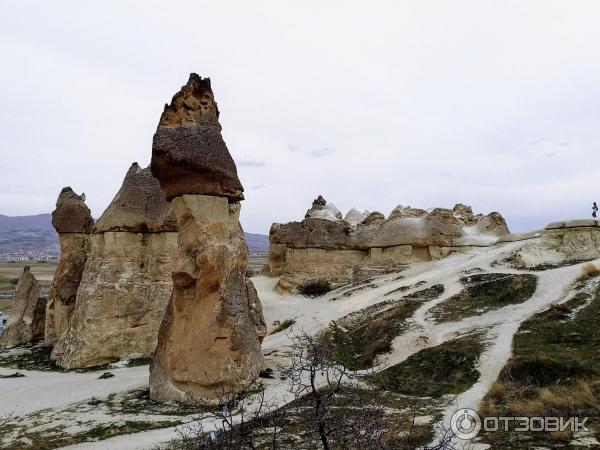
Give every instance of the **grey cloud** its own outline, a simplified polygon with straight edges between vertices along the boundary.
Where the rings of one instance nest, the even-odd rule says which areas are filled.
[[[248,189],[251,190],[257,190],[265,188],[267,186],[264,184],[257,184],[259,185],[254,185],[249,187]]]
[[[263,167],[267,164],[263,161],[257,160],[239,160],[236,164],[241,167]]]

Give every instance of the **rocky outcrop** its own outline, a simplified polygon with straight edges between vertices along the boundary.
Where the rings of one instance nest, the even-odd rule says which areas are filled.
[[[120,360],[149,357],[155,352],[159,327],[172,289],[170,270],[177,243],[176,222],[158,182],[153,178],[149,168],[141,169],[135,162],[127,172],[121,188],[111,203],[96,223],[90,238],[90,248],[82,275],[68,329],[58,339],[51,356],[61,367],[69,369],[95,366]]]
[[[441,258],[453,251],[458,251],[473,246],[490,245],[509,231],[504,220],[497,212],[486,216],[473,214],[471,208],[460,204],[451,209],[436,208],[430,211],[402,206],[396,207],[387,219],[380,212],[373,212],[367,215],[359,222],[355,220],[351,223],[331,214],[324,218],[314,218],[314,211],[330,211],[324,198],[320,195],[303,221],[284,224],[273,224],[270,231],[270,251],[265,273],[272,276],[281,276],[277,288],[282,291],[293,291],[300,285],[310,281],[321,280],[335,283],[355,280],[378,273],[393,270],[406,263]],[[357,218],[361,213],[353,209],[346,217]]]
[[[155,177],[159,179],[169,201],[178,196],[187,194],[224,196],[233,201],[243,200],[243,188],[237,174],[236,166],[221,135],[221,126],[218,121],[219,111],[213,95],[209,79],[203,79],[196,74],[191,74],[188,82],[173,98],[171,104],[166,104],[153,140],[151,168]]]
[[[46,303],[46,298],[42,297],[40,287],[35,277],[30,271],[29,266],[25,266],[24,271],[17,284],[13,306],[10,318],[0,338],[0,348],[8,348],[42,339],[44,338],[44,334]]]
[[[242,389],[257,376],[263,366],[260,343],[267,332],[259,300],[251,281],[246,278],[248,250],[239,221],[240,203],[243,189],[237,177],[235,165],[221,137],[217,107],[208,81],[192,73],[188,82],[166,107],[154,138],[152,161],[152,170],[172,203],[178,224],[178,251],[172,267],[173,291],[160,329],[157,349],[150,368],[150,394],[153,399],[185,401],[196,400],[213,401],[223,389]]]
[[[57,200],[56,207],[52,214],[52,224],[58,233],[89,233],[94,225],[89,209],[85,203],[85,194],[78,195],[73,191],[71,187],[66,187],[62,189]]]
[[[530,240],[514,253],[511,260],[519,268],[539,268],[560,266],[600,258],[600,221],[584,219],[550,223],[545,229],[530,236],[525,236]]]
[[[314,200],[312,206],[305,215],[305,218],[314,218],[330,220],[335,220],[342,219],[342,215],[340,211],[334,205],[330,203],[328,204],[320,194],[317,199]]]
[[[52,214],[54,226],[59,236],[61,252],[59,261],[48,296],[45,319],[45,342],[52,344],[67,330],[75,302],[77,292],[82,276],[84,268],[91,246],[90,234],[93,224],[91,213],[85,202],[85,195],[78,196],[70,187],[65,187],[59,195],[55,209]]]
[[[177,223],[169,202],[168,203],[157,179],[153,177],[150,168],[142,169],[135,161],[126,173],[122,186],[108,207],[98,220],[94,228],[95,233],[114,231],[123,231],[137,233],[171,231],[177,231]]]

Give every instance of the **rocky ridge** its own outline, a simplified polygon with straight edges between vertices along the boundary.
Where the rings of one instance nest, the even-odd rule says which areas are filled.
[[[277,287],[282,290],[294,290],[299,285],[310,281],[321,280],[335,283],[356,280],[375,271],[392,270],[402,264],[442,258],[451,252],[474,246],[486,246],[495,243],[499,237],[509,233],[506,223],[500,214],[475,215],[469,206],[458,204],[452,209],[436,208],[430,211],[402,206],[395,207],[387,219],[380,212],[362,213],[354,208],[346,216],[348,220],[342,219],[335,206],[330,206],[320,195],[314,202],[303,221],[284,224],[273,224],[270,231],[270,250],[266,273],[272,276],[282,276]]]

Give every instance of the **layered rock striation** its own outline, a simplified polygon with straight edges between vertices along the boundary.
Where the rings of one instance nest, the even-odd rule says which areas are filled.
[[[10,318],[0,338],[0,348],[8,348],[43,339],[44,335],[46,303],[46,298],[41,296],[41,289],[35,277],[30,271],[29,266],[25,266],[24,271],[17,284],[13,306]]]
[[[302,222],[292,222],[285,224],[273,224],[270,231],[270,249],[266,272],[270,276],[281,276],[277,287],[283,291],[294,291],[299,285],[312,281],[321,280],[336,283],[356,280],[384,271],[392,270],[405,263],[442,258],[453,251],[475,246],[492,245],[499,237],[508,233],[507,225],[500,214],[474,215],[470,207],[458,204],[452,209],[436,208],[430,211],[402,206],[395,208],[387,219],[380,212],[364,213],[354,209],[346,215],[347,219],[342,220],[341,215],[321,214],[318,218],[309,213],[318,206],[317,211],[330,211],[323,197],[318,197]]]
[[[246,276],[248,250],[239,221],[240,204],[243,188],[237,176],[237,170],[221,136],[217,105],[214,99],[209,80],[192,73],[188,82],[165,108],[154,138],[151,167],[172,205],[178,224],[178,251],[172,266],[173,291],[159,332],[158,345],[150,370],[150,394],[153,399],[184,401],[198,400],[213,401],[221,391],[243,389],[264,368],[260,345],[267,331],[259,299],[252,283]]]
[[[96,223],[90,238],[90,249],[77,292],[76,299],[68,328],[58,339],[51,355],[58,365],[66,369],[89,367],[134,358],[149,358],[156,349],[158,331],[172,288],[170,268],[177,245],[177,225],[169,203],[149,168],[143,169],[135,162],[127,172],[121,187],[111,203]]]
[[[90,235],[93,225],[93,221],[90,210],[85,203],[85,196],[76,194],[70,187],[64,187],[57,198],[56,208],[52,214],[52,223],[58,234],[61,250],[59,262],[49,292],[46,310],[45,339],[47,343],[54,344],[61,335],[67,330],[75,303],[77,292],[82,276],[85,264],[91,248],[91,239]]]

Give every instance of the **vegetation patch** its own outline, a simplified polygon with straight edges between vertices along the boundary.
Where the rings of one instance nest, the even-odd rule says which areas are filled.
[[[301,295],[309,297],[317,297],[322,296],[326,294],[332,290],[330,283],[322,280],[312,281],[298,286],[298,291]]]
[[[54,363],[50,358],[52,346],[48,345],[43,342],[36,342],[22,345],[8,349],[0,349],[0,367],[10,368],[22,370],[56,371],[63,372],[67,371]],[[152,358],[146,357],[142,357],[129,360],[95,366],[82,369],[73,369],[77,372],[85,372],[146,365],[150,364]]]
[[[480,374],[477,368],[478,359],[485,348],[485,344],[482,333],[474,333],[433,347],[424,349],[412,355],[401,363],[386,369],[369,377],[370,381],[383,388],[406,395],[438,398],[447,394],[458,394],[467,390],[479,379]]]
[[[114,436],[174,426],[190,421],[197,415],[209,410],[204,406],[180,404],[173,402],[158,402],[150,399],[148,387],[124,393],[112,394],[105,398],[94,398],[71,405],[64,409],[48,409],[9,419],[0,425],[0,435],[3,449],[49,450],[79,443],[107,439]]]
[[[555,305],[525,321],[521,326],[513,341],[513,356],[503,369],[497,381],[484,399],[481,406],[482,413],[489,415],[540,417],[589,417],[588,428],[598,431],[597,423],[600,416],[600,329],[597,324],[600,313],[600,287],[597,280],[592,279],[581,284],[578,293],[569,301],[561,305]],[[551,447],[568,444],[574,436],[568,432],[521,433],[486,433],[482,439],[494,445],[506,445],[510,441],[517,448],[525,448],[534,438],[536,444]]]
[[[477,315],[509,305],[521,303],[529,299],[536,290],[537,282],[537,276],[530,274],[509,274],[493,273],[489,274],[483,273],[464,277],[460,280],[464,287],[463,291],[431,309],[429,313],[438,322],[444,322],[457,321],[472,316]]]
[[[355,370],[367,368],[372,366],[377,356],[391,351],[391,344],[394,338],[402,334],[408,329],[410,324],[407,320],[412,316],[422,303],[437,297],[443,293],[443,285],[435,285],[429,288],[419,291],[396,300],[389,300],[353,313],[337,321],[333,321],[319,336],[319,340],[326,342],[332,350],[333,357],[350,369]]]
[[[287,329],[294,325],[296,321],[295,319],[287,319],[275,326],[271,332],[268,334],[271,335],[278,333]]]
[[[26,344],[16,347],[8,349],[0,349],[0,367],[4,367],[22,370],[59,371],[63,370],[54,364],[50,359],[50,355],[52,350],[52,346],[41,343],[35,343],[33,344]]]
[[[404,450],[422,448],[434,438],[434,424],[441,419],[442,403],[429,400],[414,399],[367,385],[346,387],[335,398],[334,403],[330,405],[328,419],[334,426],[328,430],[329,447],[337,449],[373,449],[378,448]],[[196,450],[202,448],[229,449],[233,448],[282,449],[316,449],[324,448],[316,431],[314,402],[310,395],[306,395],[279,409],[247,423],[243,431],[246,438],[252,443],[253,447],[243,443],[236,445],[238,437],[229,430],[227,442],[219,432],[217,436],[225,441],[207,445],[209,437],[207,433],[191,427],[185,428],[180,439],[174,440],[164,448],[170,450]],[[327,395],[326,389],[322,394]]]

